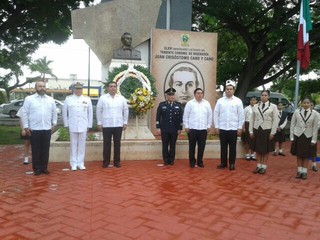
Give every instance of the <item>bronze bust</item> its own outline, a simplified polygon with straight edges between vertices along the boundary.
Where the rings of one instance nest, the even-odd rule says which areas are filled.
[[[141,55],[140,51],[136,50],[131,46],[132,42],[132,37],[130,33],[126,32],[121,36],[121,41],[123,45],[121,48],[114,50],[113,54],[113,58],[116,59],[122,59],[137,60],[141,60]]]

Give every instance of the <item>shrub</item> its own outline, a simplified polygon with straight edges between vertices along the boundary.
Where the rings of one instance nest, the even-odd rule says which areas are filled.
[[[61,127],[58,129],[59,133],[59,138],[56,140],[61,141],[70,141],[70,137],[68,129],[63,127]]]

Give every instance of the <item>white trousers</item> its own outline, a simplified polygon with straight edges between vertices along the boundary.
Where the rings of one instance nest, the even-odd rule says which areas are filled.
[[[85,150],[86,144],[86,137],[87,133],[85,132],[70,132],[70,164],[71,168],[79,167],[83,167],[84,165]]]

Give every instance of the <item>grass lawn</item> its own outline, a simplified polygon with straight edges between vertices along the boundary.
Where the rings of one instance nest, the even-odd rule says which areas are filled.
[[[18,126],[0,126],[0,145],[4,145],[19,144],[23,144],[23,140],[20,139],[20,127]]]

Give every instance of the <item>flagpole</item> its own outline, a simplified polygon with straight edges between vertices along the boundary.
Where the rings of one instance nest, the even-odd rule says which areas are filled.
[[[298,29],[297,50],[297,66],[296,75],[295,94],[295,98],[294,109],[296,110],[298,107],[298,103],[299,83],[300,71],[300,67],[304,69],[305,70],[307,69],[310,63],[310,59],[309,38],[309,33],[312,29],[312,25],[310,13],[309,0],[301,0],[300,5],[300,10],[299,25]]]
[[[171,0],[167,0],[166,5],[166,30],[170,30],[171,22]]]
[[[300,68],[300,62],[298,59],[297,64],[296,77],[295,90],[295,94],[294,109],[295,111],[298,107],[298,98],[299,88],[299,84]]]

